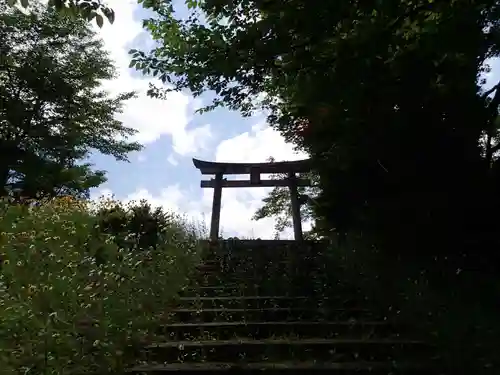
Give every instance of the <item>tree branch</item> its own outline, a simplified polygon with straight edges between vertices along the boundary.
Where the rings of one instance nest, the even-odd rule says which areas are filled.
[[[496,90],[500,87],[500,81],[499,83],[495,85],[484,93],[483,94],[482,96],[485,98],[487,97]]]

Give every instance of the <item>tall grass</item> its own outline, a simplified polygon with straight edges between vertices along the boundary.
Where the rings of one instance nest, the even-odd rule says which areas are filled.
[[[21,205],[6,201],[0,201],[0,374],[102,374],[121,371],[133,361],[126,348],[147,340],[148,333],[177,294],[188,282],[189,276],[200,258],[199,231],[177,215],[158,212],[156,218],[151,219],[151,210],[142,217],[136,212],[144,212],[144,204],[124,206],[112,201],[102,201],[97,205],[65,199],[39,202],[35,205]],[[119,224],[117,228],[107,224]],[[149,235],[147,242],[141,240]]]

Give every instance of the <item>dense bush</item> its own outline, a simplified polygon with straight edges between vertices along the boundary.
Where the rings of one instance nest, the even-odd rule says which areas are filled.
[[[141,229],[130,234],[126,229],[138,224],[139,215],[130,214],[131,210],[110,201],[92,207],[87,203],[61,199],[29,206],[2,201],[0,208],[0,254],[1,260],[0,289],[0,368],[7,373],[54,374],[106,373],[119,370],[130,363],[126,348],[135,343],[145,341],[151,323],[157,321],[168,303],[186,283],[190,272],[200,256],[195,232],[178,218],[157,211],[155,215],[145,215],[144,227],[154,222],[161,226],[148,229],[147,233],[157,236],[155,241],[141,242]],[[118,232],[103,224],[111,222],[112,215],[103,215],[111,208],[120,213],[124,231]],[[120,246],[128,241],[129,234],[136,238],[139,233],[139,246]],[[142,213],[140,206],[131,205]]]
[[[497,374],[500,367],[498,348],[500,344],[500,325],[498,319],[498,306],[497,297],[500,291],[498,276],[473,267],[460,268],[453,266],[453,258],[436,261],[434,266],[419,263],[416,256],[414,262],[407,262],[404,258],[389,257],[375,246],[370,246],[360,233],[356,236],[351,234],[344,240],[342,245],[330,248],[323,258],[329,279],[324,284],[332,285],[340,280],[346,285],[360,289],[372,301],[371,306],[376,308],[388,318],[407,327],[413,334],[436,345],[438,355],[445,363],[451,373],[476,374]],[[335,288],[328,288],[331,293],[335,293]],[[443,267],[444,262],[450,263]]]

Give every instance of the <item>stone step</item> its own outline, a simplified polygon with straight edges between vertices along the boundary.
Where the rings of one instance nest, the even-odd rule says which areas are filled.
[[[271,264],[275,265],[280,264],[312,264],[312,263],[325,265],[322,257],[311,256],[305,253],[287,254],[282,253],[266,254],[240,253],[234,253],[230,254],[228,253],[213,259],[210,259],[209,262],[213,262],[215,260],[222,260],[225,262],[229,262],[252,265],[266,264]]]
[[[231,280],[227,282],[208,282],[198,281],[189,288],[185,289],[182,296],[186,297],[203,296],[207,297],[253,295],[271,295],[294,296],[309,296],[312,298],[321,299],[325,295],[322,291],[322,286],[310,283],[305,285],[300,281],[289,281],[285,282],[273,280],[259,281]],[[328,293],[328,297],[341,300],[352,300],[361,301],[366,300],[366,295],[360,290],[349,288],[340,285]]]
[[[252,362],[268,360],[273,361],[290,360],[307,361],[313,358],[320,361],[349,362],[360,360],[365,361],[389,361],[403,358],[410,361],[421,360],[428,358],[433,348],[419,341],[388,339],[295,339],[286,338],[259,340],[237,338],[230,340],[171,341],[153,344],[146,347],[143,354],[147,363],[156,362],[166,363],[192,361],[238,362],[239,360]]]
[[[323,267],[325,264],[323,259],[319,257],[301,256],[298,253],[294,258],[286,255],[258,256],[252,256],[252,254],[232,254],[220,257],[218,260],[222,260],[226,263],[244,265],[249,267],[266,265],[273,266],[286,266],[295,265],[299,266],[302,265],[309,266],[314,265]],[[213,263],[213,260],[209,261]]]
[[[213,264],[209,263],[202,263],[204,264],[200,264],[195,267],[198,271],[203,272],[221,272],[222,270],[222,268],[220,264],[214,263]]]
[[[320,259],[316,260],[306,260],[302,259],[298,260],[268,259],[247,259],[243,258],[241,259],[229,258],[228,257],[218,260],[206,261],[198,267],[201,268],[231,266],[228,268],[223,268],[229,271],[244,270],[250,270],[255,269],[259,270],[266,269],[302,269],[304,270],[312,268],[321,269],[325,266]]]
[[[178,308],[170,311],[171,319],[178,322],[203,322],[226,321],[286,321],[309,320],[316,320],[320,321],[331,320],[366,319],[375,320],[384,320],[384,318],[376,315],[369,309],[357,308],[359,309],[331,309],[309,308],[266,308],[254,309],[232,308],[195,309],[191,308]]]
[[[228,287],[238,287],[241,289],[247,289],[257,287],[262,290],[271,287],[291,290],[295,288],[302,288],[305,286],[301,284],[307,279],[304,277],[293,277],[281,274],[269,275],[260,275],[254,274],[248,275],[244,275],[232,273],[230,274],[219,272],[210,272],[204,273],[200,272],[191,279],[191,289],[194,289],[202,287],[221,288]]]
[[[363,301],[357,301],[352,299],[336,298],[323,299],[319,300],[306,296],[238,296],[210,297],[194,296],[192,297],[181,297],[178,302],[186,308],[190,307],[203,308],[251,308],[255,309],[262,308],[285,307],[322,307],[353,308],[358,308],[363,307]]]
[[[232,297],[230,298],[245,296],[265,295],[268,291],[273,295],[280,295],[290,297],[301,296],[300,291],[288,290],[285,288],[277,288],[264,290],[264,288],[251,286],[244,287],[227,287],[210,286],[206,287],[203,287],[184,290],[181,294],[181,297],[210,297],[214,298],[225,297]]]
[[[292,271],[299,272],[297,271],[307,272],[312,270],[323,271],[324,265],[319,262],[307,262],[302,260],[295,262],[276,260],[272,260],[264,262],[262,261],[244,261],[244,262],[228,259],[218,262],[212,262],[198,265],[197,268],[201,269],[206,268],[215,268],[217,267],[225,272],[229,272],[248,271],[253,270],[262,271],[271,270],[269,271],[277,270]],[[337,269],[329,268],[328,271],[338,271]]]
[[[242,363],[206,362],[199,363],[195,362],[190,362],[170,364],[146,365],[138,366],[130,370],[130,372],[137,373],[145,373],[158,374],[169,373],[177,371],[191,371],[207,373],[218,373],[222,371],[235,371],[247,373],[254,373],[264,371],[268,374],[286,373],[297,373],[294,371],[302,371],[308,374],[316,374],[349,375],[353,374],[360,375],[368,374],[373,375],[432,375],[440,373],[433,364],[413,363],[395,363],[391,361],[383,362],[343,362],[339,363],[333,362],[303,361],[286,361],[274,363],[266,361],[264,362]]]
[[[243,269],[281,268],[283,269],[292,268],[297,268],[308,269],[312,267],[319,269],[323,269],[325,265],[323,260],[319,258],[315,259],[300,257],[293,259],[281,257],[258,258],[254,257],[243,257],[227,256],[219,259],[219,265],[231,265],[230,270]],[[210,260],[209,264],[214,264],[216,263]]]
[[[242,283],[238,284],[234,283],[228,283],[221,285],[220,284],[205,286],[193,286],[183,291],[182,294],[185,297],[192,297],[196,296],[209,297],[220,297],[262,295],[268,294],[288,296],[298,296],[303,295],[303,293],[306,288],[301,288],[297,287],[293,288],[289,285],[283,285],[273,284],[263,285],[247,283],[249,284]],[[365,299],[361,291],[351,288],[339,287],[338,293],[335,294],[334,298],[349,298],[359,300]]]
[[[277,285],[282,287],[297,288],[308,288],[311,284],[311,278],[310,274],[298,275],[293,275],[280,272],[275,272],[268,274],[249,274],[251,275],[214,273],[199,273],[192,279],[200,286],[217,286],[229,284],[259,285],[263,287],[267,287]],[[343,284],[339,284],[340,287]]]
[[[219,267],[227,272],[255,270],[261,271],[262,270],[289,270],[298,271],[302,270],[305,272],[311,269],[321,270],[324,265],[319,262],[307,262],[302,260],[298,261],[271,260],[267,261],[259,261],[249,260],[241,261],[233,259],[225,259],[217,264],[214,262],[209,264],[210,267]]]
[[[262,253],[258,254],[252,253],[226,253],[207,259],[205,259],[201,262],[208,263],[206,262],[213,264],[217,262],[240,264],[245,264],[250,266],[257,265],[270,264],[268,265],[294,264],[298,265],[303,264],[308,265],[315,264],[323,266],[325,265],[324,259],[320,257],[314,256],[304,253],[289,254],[281,253],[268,254]],[[333,267],[334,265],[330,263],[329,266]]]
[[[220,285],[230,283],[238,283],[236,284],[244,283],[248,284],[250,282],[255,284],[268,283],[272,282],[273,283],[279,282],[283,284],[294,282],[296,285],[298,282],[309,283],[314,280],[311,279],[311,273],[307,272],[302,274],[287,272],[280,270],[273,270],[269,272],[259,271],[242,271],[227,273],[216,271],[205,271],[197,273],[193,280],[200,282],[209,282],[213,285]]]
[[[213,257],[209,259],[203,259],[202,264],[211,265],[220,265],[221,263],[224,259],[224,257]]]
[[[291,280],[274,278],[265,280],[245,279],[219,279],[210,278],[206,279],[193,280],[196,287],[219,287],[222,285],[233,285],[237,284],[241,286],[241,288],[248,290],[258,285],[258,289],[262,292],[259,294],[269,294],[269,293],[282,295],[286,295],[292,293],[296,295],[300,290],[301,295],[311,295],[317,291],[322,286],[313,284],[303,285],[301,281],[297,281]],[[340,288],[334,292],[336,293],[346,295],[347,292]]]
[[[277,278],[304,277],[308,276],[310,278],[311,274],[311,270],[304,270],[289,268],[290,269],[276,268],[249,268],[227,269],[216,268],[216,266],[206,266],[204,267],[197,267],[199,271],[197,276],[210,275],[218,275],[222,279],[240,278],[245,278],[266,279],[270,277]]]
[[[322,322],[314,321],[290,321],[254,322],[250,321],[185,323],[170,324],[160,327],[158,334],[166,335],[172,340],[187,340],[209,338],[224,340],[240,337],[259,339],[284,336],[306,338],[352,338],[391,337],[395,338],[399,337],[394,327],[387,322],[361,321],[351,320],[353,321],[326,321]]]
[[[180,295],[187,297],[191,296],[214,297],[221,297],[238,296],[250,294],[252,295],[259,294],[262,292],[258,286],[246,286],[242,284],[240,285],[234,284],[230,285],[207,286],[197,287],[197,286],[184,290]]]

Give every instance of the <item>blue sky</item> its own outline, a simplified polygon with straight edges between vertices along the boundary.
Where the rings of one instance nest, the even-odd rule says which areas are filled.
[[[119,92],[135,90],[139,92],[139,97],[128,102],[118,118],[127,126],[137,129],[139,133],[134,138],[145,145],[144,151],[130,155],[130,163],[117,162],[112,158],[101,155],[92,156],[91,161],[97,168],[107,170],[108,182],[91,192],[93,197],[113,194],[115,198],[125,202],[135,199],[146,199],[154,205],[158,205],[185,215],[192,220],[209,222],[213,190],[200,188],[201,173],[192,166],[192,157],[208,160],[251,162],[265,161],[270,155],[280,160],[300,159],[305,156],[295,154],[291,145],[285,143],[281,136],[265,125],[265,114],[260,113],[251,118],[244,118],[236,112],[220,109],[201,115],[194,114],[195,110],[210,102],[211,93],[195,99],[188,93],[172,93],[165,101],[148,98],[146,92],[149,82],[159,82],[128,68],[130,60],[127,53],[131,48],[149,50],[153,44],[147,32],[142,29],[142,20],[152,15],[133,0],[111,0],[106,2],[116,11],[116,22],[112,25],[106,24],[98,31],[117,66],[119,75],[116,79],[104,83],[104,88],[114,95]],[[269,189],[252,188],[246,189],[224,189],[221,216],[221,226],[224,236],[255,236],[263,238],[273,238],[273,219],[255,222],[250,219]],[[176,0],[177,17],[186,17],[188,13],[183,0]],[[283,237],[291,236],[289,231]]]
[[[116,13],[116,22],[112,25],[107,24],[101,29],[96,28],[116,63],[119,74],[117,78],[104,84],[105,88],[112,93],[134,90],[138,91],[139,97],[127,103],[123,113],[117,117],[127,126],[137,129],[138,133],[135,139],[146,145],[142,152],[130,155],[130,163],[117,162],[111,158],[100,155],[93,156],[91,160],[97,168],[107,170],[108,182],[92,192],[93,197],[113,194],[115,198],[126,202],[136,199],[146,199],[156,206],[161,206],[185,215],[192,220],[209,222],[212,190],[199,188],[201,176],[192,164],[192,157],[208,160],[251,162],[265,161],[270,155],[279,160],[299,159],[305,156],[295,154],[291,145],[285,144],[281,136],[265,125],[265,114],[258,114],[251,118],[244,118],[237,113],[222,109],[201,115],[195,115],[194,111],[210,101],[211,93],[195,99],[188,93],[173,93],[165,101],[148,98],[146,92],[149,82],[159,83],[128,68],[130,59],[126,53],[132,48],[149,50],[153,45],[148,33],[142,29],[142,20],[152,15],[133,0],[106,0]],[[253,236],[263,238],[273,238],[273,219],[267,219],[256,222],[251,220],[253,214],[261,205],[261,201],[269,189],[257,188],[251,189],[224,189],[221,216],[221,228],[225,236]],[[492,65],[493,70],[487,77],[489,87],[498,79],[499,63],[495,61]],[[178,17],[185,18],[188,13],[183,0],[174,0]],[[291,233],[287,232],[283,237],[290,237]]]

